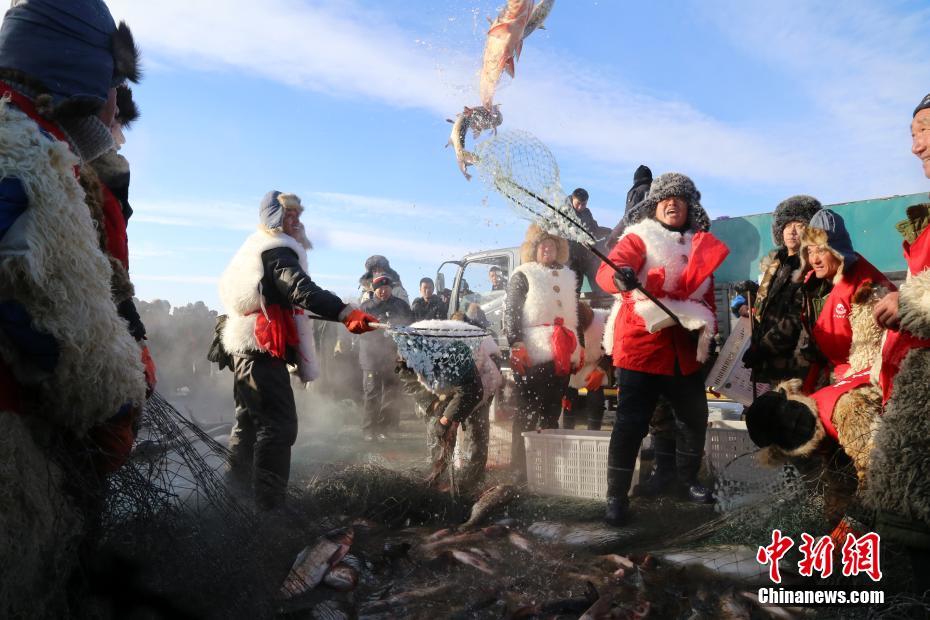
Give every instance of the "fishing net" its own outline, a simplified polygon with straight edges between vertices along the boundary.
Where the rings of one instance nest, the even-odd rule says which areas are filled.
[[[186,418],[156,392],[147,402],[142,415],[138,436],[128,463],[109,478],[104,517],[104,530],[110,530],[127,521],[173,515],[186,511],[198,515],[208,512],[219,511],[228,517],[244,518],[247,512],[228,492],[222,478],[229,456],[229,451],[198,426]]]
[[[503,130],[478,145],[476,151],[478,161],[476,165],[481,179],[489,188],[502,195],[519,215],[534,222],[548,232],[560,237],[586,244],[596,242],[595,238],[585,229],[562,189],[559,174],[559,168],[554,156],[545,144],[528,132],[517,130]]]
[[[475,354],[488,333],[481,328],[457,321],[423,321],[408,327],[389,328],[388,332],[396,343],[399,355],[404,359],[407,366],[420,375],[432,391],[440,390],[452,385],[460,385],[461,381],[475,366]]]

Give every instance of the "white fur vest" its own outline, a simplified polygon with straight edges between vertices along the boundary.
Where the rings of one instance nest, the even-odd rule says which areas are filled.
[[[219,295],[228,316],[222,335],[223,346],[230,354],[245,354],[264,350],[256,340],[255,329],[258,313],[264,312],[264,298],[260,286],[265,270],[260,256],[264,251],[281,247],[290,248],[297,254],[301,268],[307,271],[307,256],[305,248],[290,236],[261,229],[249,236],[234,256],[219,280]],[[305,313],[296,310],[294,316],[300,341],[299,348],[300,362],[297,368],[292,370],[304,382],[312,381],[319,376],[319,369],[314,353],[314,338],[310,320]]]
[[[655,219],[647,219],[626,228],[621,240],[628,235],[635,235],[642,241],[646,249],[644,262],[636,276],[645,286],[650,270],[664,267],[665,275],[662,291],[674,294],[678,290],[691,253],[694,232],[679,233],[667,229]],[[661,295],[657,295],[665,306],[678,317],[684,327],[690,330],[700,330],[701,334],[697,354],[698,361],[706,361],[711,341],[716,330],[716,316],[702,301],[712,283],[709,277],[686,299],[674,299]],[[630,294],[634,302],[634,310],[643,320],[648,331],[654,333],[675,323],[666,313],[639,291],[634,291]],[[616,354],[613,350],[615,324],[623,301],[621,295],[615,295],[615,301],[612,307],[604,337],[605,348],[609,353]]]
[[[602,342],[609,312],[604,309],[593,309],[593,320],[584,333],[585,341],[585,365],[570,377],[569,386],[577,389],[585,386],[588,376],[597,366],[604,353]]]
[[[0,100],[0,177],[20,179],[28,197],[28,206],[0,239],[0,299],[18,302],[29,315],[33,329],[53,337],[58,349],[58,361],[50,372],[38,369],[27,359],[21,359],[19,349],[0,338],[0,356],[21,383],[35,388],[37,409],[50,423],[70,429],[80,436],[93,425],[116,414],[122,405],[131,402],[140,407],[145,399],[145,385],[139,346],[129,333],[125,321],[119,317],[111,296],[112,267],[98,245],[98,237],[85,201],[85,194],[73,173],[78,160],[69,150],[67,144],[47,137],[24,112]]]
[[[536,262],[521,264],[513,273],[523,273],[528,282],[528,290],[522,314],[522,324],[524,341],[531,364],[536,365],[553,360],[551,341],[554,323],[557,318],[562,318],[566,329],[576,334],[578,325],[576,287],[577,281],[575,272],[567,267],[548,268]],[[572,363],[577,364],[580,360],[580,349],[577,345],[572,355]]]

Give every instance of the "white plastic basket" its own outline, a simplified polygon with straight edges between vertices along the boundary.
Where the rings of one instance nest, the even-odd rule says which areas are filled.
[[[596,499],[606,498],[607,476],[607,458],[611,431],[561,430],[548,430],[524,432],[528,486],[531,491],[544,494]],[[640,466],[637,459],[636,469]],[[637,470],[634,479],[638,477]]]
[[[791,465],[774,468],[763,465],[758,458],[759,448],[751,441],[745,422],[726,420],[711,421],[707,430],[705,446],[705,457],[708,468],[715,480],[715,492],[718,510],[724,512],[746,505],[771,498],[774,493],[785,491],[797,478]]]

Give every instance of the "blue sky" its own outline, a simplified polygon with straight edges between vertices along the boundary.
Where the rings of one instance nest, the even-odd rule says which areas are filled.
[[[175,305],[200,300],[217,309],[216,278],[243,239],[255,226],[258,199],[271,188],[298,193],[307,207],[303,219],[317,248],[310,255],[310,271],[318,283],[343,295],[353,295],[367,255],[388,255],[412,295],[420,276],[433,274],[440,261],[471,251],[518,244],[527,225],[476,180],[465,182],[446,143],[451,126],[444,120],[478,101],[477,81],[488,17],[495,15],[498,2],[482,0],[297,1],[110,0],[114,17],[128,21],[143,52],[146,76],[134,92],[143,114],[122,150],[132,165],[131,273],[140,299],[164,298]],[[635,166],[646,162],[656,173],[677,170],[695,179],[711,217],[766,212],[792,193],[812,193],[826,203],[928,190],[920,169],[910,152],[909,120],[913,108],[930,87],[930,10],[925,2],[747,2],[670,0],[651,3],[580,0],[557,0],[546,27],[527,39],[513,80],[505,76],[498,91],[506,128],[527,130],[541,138],[558,158],[565,191],[581,185],[591,192],[590,207],[601,224],[612,226],[619,218]]]

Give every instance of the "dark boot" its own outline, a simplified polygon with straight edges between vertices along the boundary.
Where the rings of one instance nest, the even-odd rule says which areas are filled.
[[[634,488],[633,492],[634,496],[654,497],[674,491],[676,479],[676,463],[675,440],[661,437],[655,437],[655,464],[646,480]]]
[[[680,450],[676,455],[676,465],[678,477],[677,495],[681,498],[696,503],[704,504],[713,502],[712,491],[698,482],[697,476],[701,463],[701,455],[684,454]]]
[[[608,469],[607,505],[606,509],[605,520],[609,525],[618,526],[626,523],[629,503],[628,496],[634,471],[626,469]]]

